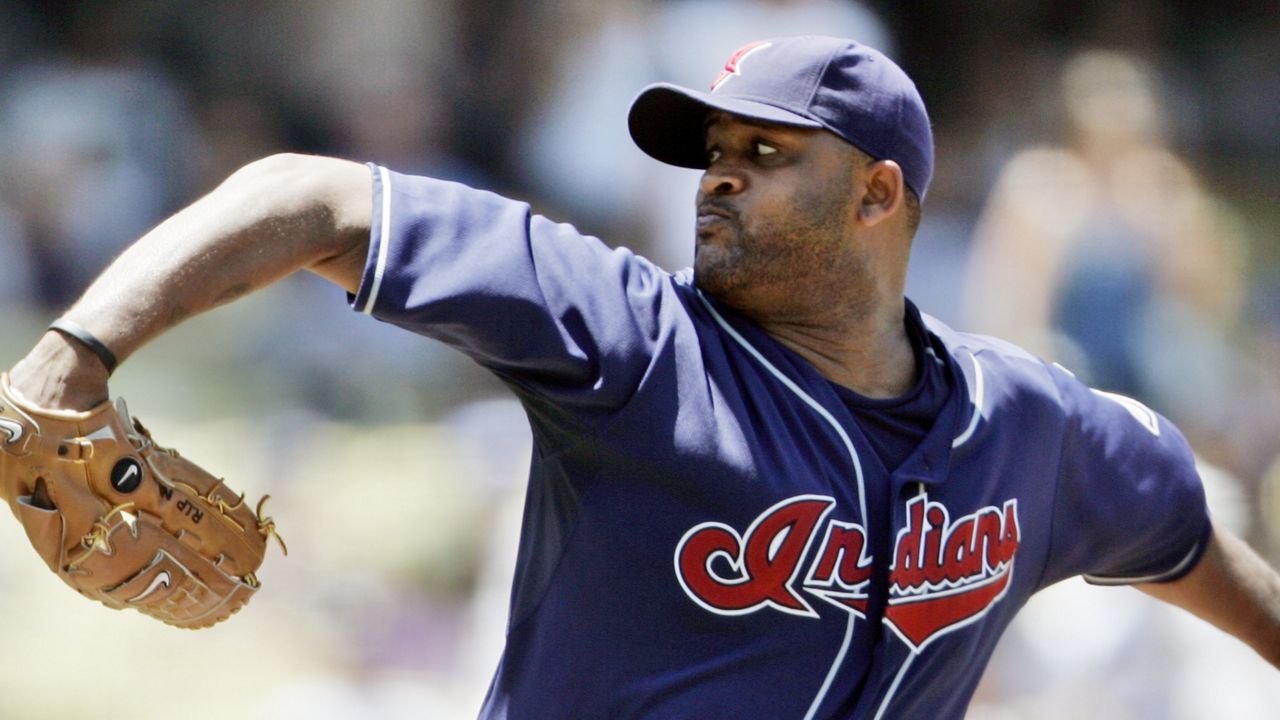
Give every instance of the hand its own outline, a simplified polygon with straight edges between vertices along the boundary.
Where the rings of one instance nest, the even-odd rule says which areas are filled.
[[[88,410],[106,401],[109,397],[107,388],[108,374],[100,359],[87,348],[59,333],[50,331],[45,334],[28,355],[18,362],[9,373],[11,388],[32,405],[47,409],[74,410]]]

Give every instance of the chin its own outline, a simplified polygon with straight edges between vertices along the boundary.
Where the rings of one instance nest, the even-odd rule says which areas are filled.
[[[695,264],[693,276],[694,285],[702,292],[707,295],[730,305],[734,305],[734,297],[742,291],[742,283],[736,282],[732,275],[716,268],[704,268]]]
[[[711,243],[699,243],[695,250],[693,266],[693,277],[694,285],[705,294],[731,305],[736,305],[734,298],[740,299],[759,283],[759,270],[753,272],[752,268],[755,264],[739,247],[728,247]]]
[[[708,273],[695,264],[693,274],[693,283],[695,287],[704,293],[713,296],[719,296],[721,288],[714,273]]]

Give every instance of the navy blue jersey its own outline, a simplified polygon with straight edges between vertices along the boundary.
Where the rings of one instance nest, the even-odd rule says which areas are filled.
[[[844,392],[752,323],[698,291],[687,272],[669,274],[643,259],[531,213],[527,205],[463,186],[374,169],[374,220],[368,264],[354,308],[455,347],[498,375],[522,401],[533,431],[534,449],[504,654],[480,715],[485,718],[960,718],[1000,633],[1032,592],[1073,575],[1115,583],[1172,579],[1192,567],[1210,531],[1203,494],[1186,442],[1169,422],[1131,399],[1090,390],[1062,369],[997,340],[953,331],[925,315],[919,318],[951,390],[916,448],[891,471],[882,464],[868,435],[886,427],[857,421]]]

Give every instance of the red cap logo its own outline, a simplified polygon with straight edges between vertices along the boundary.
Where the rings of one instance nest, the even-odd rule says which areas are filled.
[[[756,41],[743,46],[733,53],[722,70],[711,85],[711,92],[715,92],[730,78],[741,74],[740,69],[741,64],[748,56],[757,51],[771,46],[772,42]]]

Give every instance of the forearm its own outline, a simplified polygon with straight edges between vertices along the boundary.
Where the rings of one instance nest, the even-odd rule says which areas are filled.
[[[367,167],[334,159],[284,155],[258,161],[237,172],[209,194],[164,222],[131,246],[106,269],[64,316],[83,326],[106,345],[121,361],[152,339],[183,320],[272,283],[302,268],[310,269],[353,291],[358,282],[371,219],[370,179]],[[56,333],[48,333],[12,372],[14,387],[37,403],[84,404],[87,389],[100,386],[98,392],[105,395],[105,370],[93,367],[81,348]],[[81,396],[74,403],[65,401],[68,390]]]
[[[1280,669],[1280,576],[1242,540],[1220,529],[1215,530],[1209,547],[1195,569],[1176,582],[1139,585],[1139,589],[1161,600],[1180,606],[1248,644],[1270,663]]]
[[[305,267],[322,264],[347,251],[367,236],[369,219],[369,175],[365,167],[331,159],[294,156],[276,156],[247,166],[230,177],[220,187],[149,232],[114,261],[65,315],[89,329],[122,360],[146,342],[186,318],[235,299]],[[361,208],[350,209],[342,195],[352,173],[363,191]],[[363,208],[363,218],[353,211]]]

